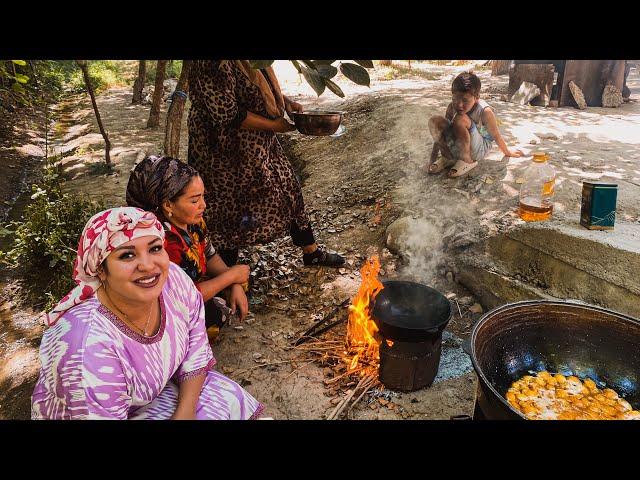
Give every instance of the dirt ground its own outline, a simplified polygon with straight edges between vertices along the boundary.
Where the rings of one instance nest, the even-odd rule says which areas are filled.
[[[420,175],[419,169],[428,156],[432,142],[425,124],[430,116],[443,113],[449,100],[451,79],[466,66],[413,65],[413,69],[376,69],[370,89],[338,81],[347,95],[344,100],[327,93],[318,99],[287,62],[276,62],[283,90],[308,108],[329,107],[345,111],[344,134],[336,137],[308,137],[295,133],[280,136],[303,181],[303,194],[320,242],[348,257],[346,268],[310,270],[302,266],[300,255],[287,239],[244,251],[242,261],[252,264],[255,286],[250,299],[252,314],[243,324],[233,320],[212,346],[221,370],[266,404],[266,414],[277,419],[318,419],[326,417],[346,392],[327,385],[334,372],[291,344],[300,333],[355,293],[359,284],[359,266],[374,252],[382,257],[381,277],[419,280],[454,298],[454,314],[445,334],[439,375],[432,387],[411,393],[381,392],[366,396],[347,416],[356,419],[447,419],[453,415],[472,413],[476,380],[469,361],[459,345],[481,313],[474,298],[455,282],[451,269],[453,255],[483,238],[502,232],[520,223],[515,211],[521,176],[530,159],[503,158],[496,146],[484,163],[462,179]],[[558,174],[554,215],[569,222],[578,222],[582,180],[614,181],[619,184],[618,213],[620,221],[640,222],[640,105],[634,101],[616,109],[590,108],[584,111],[513,105],[499,100],[507,88],[508,77],[490,77],[488,70],[477,69],[483,83],[483,97],[494,107],[508,145],[526,151],[547,150]],[[106,176],[101,170],[102,143],[87,96],[76,96],[59,106],[54,152],[61,153],[68,189],[105,198],[109,205],[123,204],[128,172],[146,154],[161,152],[164,131],[145,129],[149,106],[130,106],[131,89],[117,88],[102,94],[97,101],[112,144],[112,158],[118,173]],[[37,348],[42,330],[28,311],[12,303],[6,286],[0,308],[0,418],[29,418],[29,395],[38,373]],[[413,217],[409,241],[399,255],[386,250],[387,226],[400,217]],[[628,77],[633,99],[640,93],[640,77],[635,66]],[[344,322],[322,338],[344,339],[345,332]],[[37,140],[21,139],[24,153],[41,146]],[[181,157],[186,157],[186,111],[181,144]],[[159,124],[164,124],[165,104]]]

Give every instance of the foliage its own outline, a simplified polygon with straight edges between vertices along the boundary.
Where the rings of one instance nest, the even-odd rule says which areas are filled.
[[[176,79],[179,78],[182,66],[182,60],[169,60],[166,65],[165,79],[174,78]],[[146,61],[145,81],[145,85],[149,84],[153,85],[155,81],[156,71],[157,65],[157,61]]]
[[[345,62],[340,61],[338,69],[333,64],[338,60],[291,60],[292,64],[314,90],[319,97],[327,88],[336,95],[342,98],[345,96],[342,90],[332,79],[337,73],[339,68],[340,72],[351,81],[359,85],[370,86],[370,78],[367,69],[375,68],[371,60],[354,60],[355,63]],[[274,60],[249,60],[253,68],[265,68],[271,65]]]
[[[126,83],[124,78],[126,74],[125,67],[122,62],[109,60],[88,60],[88,67],[89,75],[96,94],[112,86],[123,85]],[[84,92],[86,88],[81,70],[76,68],[71,77],[69,82],[71,89],[75,92]]]
[[[58,173],[54,167],[48,167],[45,171],[44,179],[40,184],[32,186],[32,201],[25,209],[22,220],[18,222],[14,221],[0,228],[0,235],[9,236],[12,241],[9,251],[0,252],[0,262],[14,268],[21,268],[27,278],[36,279],[36,283],[44,281],[45,285],[40,284],[35,288],[40,288],[36,294],[42,302],[47,304],[45,308],[50,308],[75,285],[71,278],[78,239],[88,219],[94,214],[105,209],[103,202],[94,202],[87,197],[63,192]]]
[[[19,102],[23,104],[27,103],[25,84],[29,81],[29,76],[25,74],[27,63],[25,60],[0,60],[0,92],[3,96],[10,96]]]

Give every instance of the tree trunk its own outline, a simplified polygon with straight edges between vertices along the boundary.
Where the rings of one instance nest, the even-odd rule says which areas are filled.
[[[177,83],[167,115],[164,145],[164,154],[178,159],[180,147],[180,135],[183,115],[189,88],[188,79],[189,72],[192,62],[191,60],[183,60],[181,73]]]
[[[494,76],[500,75],[504,75],[509,73],[509,68],[512,60],[492,60],[492,71],[491,75]]]
[[[380,65],[383,66],[391,66],[392,64],[392,60],[379,60]]]
[[[84,81],[91,99],[94,111],[100,131],[105,142],[105,162],[108,168],[112,168],[110,157],[110,142],[107,134],[103,126],[96,101],[94,92],[89,75],[88,68],[86,60],[76,60],[77,65],[79,66],[83,74]]]
[[[133,91],[132,104],[142,104],[142,92],[144,87],[146,72],[146,60],[140,60],[139,62],[138,75],[134,83],[133,87]]]
[[[163,94],[163,87],[167,60],[158,60],[157,62],[155,83],[154,92],[150,114],[149,119],[147,124],[147,128],[155,128],[159,126],[160,106]]]
[[[530,82],[540,88],[540,95],[531,100],[531,105],[542,106],[548,106],[551,99],[554,79],[554,64],[515,64],[509,73],[508,95],[509,99],[518,90],[523,82]]]

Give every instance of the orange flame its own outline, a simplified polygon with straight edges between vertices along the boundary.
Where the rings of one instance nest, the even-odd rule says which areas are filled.
[[[349,308],[349,316],[347,328],[347,361],[349,370],[354,370],[360,362],[379,363],[379,346],[380,340],[377,336],[378,328],[370,316],[369,312],[370,304],[384,287],[377,277],[380,267],[380,262],[376,255],[365,262],[360,271],[362,280],[360,287]]]

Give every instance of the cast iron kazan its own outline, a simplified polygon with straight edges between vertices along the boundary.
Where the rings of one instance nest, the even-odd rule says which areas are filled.
[[[527,374],[544,370],[565,375],[575,375],[583,380],[588,377],[594,380],[600,388],[607,387],[613,389],[624,398],[637,410],[640,406],[640,356],[637,351],[640,344],[640,320],[604,308],[575,301],[554,301],[540,300],[519,302],[505,305],[488,312],[473,327],[470,341],[466,346],[479,380],[475,418],[498,419],[521,419],[525,417],[509,405],[504,396],[511,383]]]
[[[430,340],[436,337],[441,337],[443,331],[451,318],[451,306],[447,298],[435,289],[415,282],[388,280],[383,282],[384,289],[376,296],[372,312],[372,316],[384,338],[407,342],[418,342]]]
[[[418,283],[403,281],[385,281],[383,290],[376,296],[372,312],[372,317],[376,323],[383,338],[380,347],[379,379],[389,390],[414,391],[432,384],[437,374],[441,354],[442,334],[451,316],[451,308],[447,299],[434,289]]]

